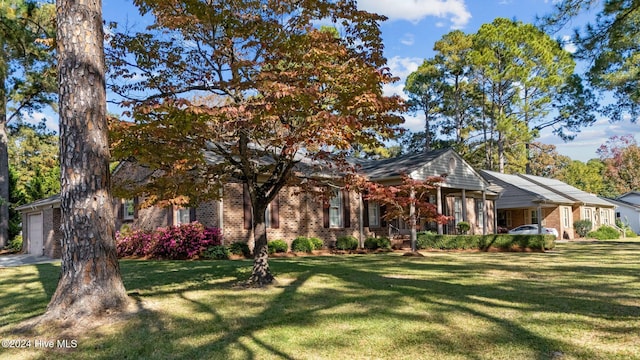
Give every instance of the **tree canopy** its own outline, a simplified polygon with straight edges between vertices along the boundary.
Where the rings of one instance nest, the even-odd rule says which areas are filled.
[[[48,105],[52,106],[55,100],[56,80],[55,61],[53,52],[55,35],[54,6],[51,4],[25,0],[0,1],[0,200],[9,199],[9,167],[7,146],[8,142],[7,125],[12,120],[21,118],[28,113]],[[8,239],[8,201],[0,201],[0,246],[4,245]]]
[[[570,53],[562,49],[559,43],[535,26],[508,19],[498,18],[491,23],[485,24],[474,34],[465,34],[459,30],[451,31],[435,44],[436,55],[429,59],[407,78],[405,87],[411,107],[423,110],[429,131],[425,141],[430,147],[448,139],[459,153],[475,166],[500,171],[531,171],[531,144],[544,128],[552,128],[554,133],[564,140],[572,140],[582,127],[592,124],[595,120],[593,112],[595,98],[578,75],[573,73],[575,64]]]
[[[640,94],[637,90],[639,86],[638,66],[640,54],[637,45],[640,41],[640,2],[633,0],[609,0],[605,1],[587,0],[565,0],[556,2],[555,11],[541,19],[541,26],[549,31],[557,31],[567,25],[570,20],[588,11],[596,10],[595,19],[582,28],[575,29],[573,38],[570,40],[577,48],[576,56],[587,61],[588,66],[587,77],[591,84],[596,88],[613,94],[615,102],[604,107],[604,112],[614,121],[622,119],[626,114],[630,116],[631,121],[635,123],[640,113]]]
[[[137,0],[140,11],[154,15],[155,23],[141,33],[114,33],[108,55],[111,64],[112,90],[121,96],[121,101],[132,121],[114,123],[114,156],[131,159],[161,171],[162,175],[137,191],[148,195],[150,201],[178,204],[197,203],[205,199],[219,197],[219,186],[228,181],[240,181],[247,185],[253,211],[255,254],[252,284],[271,283],[272,276],[269,271],[264,212],[281,188],[302,176],[313,179],[315,168],[348,170],[345,159],[355,145],[371,148],[397,133],[402,119],[393,113],[403,108],[400,98],[383,96],[382,85],[394,80],[387,67],[382,52],[379,24],[385,18],[357,9],[355,1],[312,0],[308,1],[246,1],[234,0],[215,4],[205,1],[163,1]],[[339,32],[316,27],[319,22],[330,23]],[[297,165],[305,162],[307,171]]]

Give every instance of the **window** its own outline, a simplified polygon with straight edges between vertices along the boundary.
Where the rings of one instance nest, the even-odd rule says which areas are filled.
[[[126,220],[133,220],[135,216],[135,203],[133,199],[125,199],[123,205],[123,219]]]
[[[343,207],[342,201],[343,201],[341,192],[335,190],[329,202],[329,226],[332,228],[343,228],[343,215],[342,211]]]
[[[601,220],[603,225],[607,225],[610,224],[609,219],[609,211],[607,210],[601,210]]]
[[[367,212],[368,210],[369,227],[380,227],[380,208],[378,203],[374,202],[368,202],[368,207]]]
[[[538,224],[539,222],[537,209],[535,209],[530,211],[530,215],[531,221],[529,221],[533,224]]]
[[[571,220],[570,216],[571,216],[569,207],[563,207],[562,212],[563,210],[563,224],[565,228],[570,228]]]
[[[592,210],[589,208],[585,208],[584,211],[584,219],[586,220],[593,221],[592,216]]]
[[[460,198],[454,198],[454,214],[455,224],[456,224],[461,221],[463,221],[462,214],[462,199]]]
[[[265,224],[266,228],[271,228],[272,226],[272,220],[271,203],[270,203],[265,210]]]
[[[481,227],[481,229],[484,225],[484,201],[481,199],[475,199],[476,217],[477,222],[477,226]]]
[[[191,222],[191,209],[189,208],[181,208],[176,210],[176,225],[187,224]]]

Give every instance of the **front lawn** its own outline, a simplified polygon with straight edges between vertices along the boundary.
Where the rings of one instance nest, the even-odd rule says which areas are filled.
[[[121,265],[127,290],[142,311],[128,322],[106,325],[77,338],[77,348],[64,350],[20,349],[0,349],[0,358],[148,359],[640,359],[640,242],[563,243],[547,253],[425,252],[425,257],[404,257],[396,253],[271,259],[271,266],[279,282],[269,289],[242,289],[233,285],[249,276],[251,261],[123,261]],[[57,340],[59,335],[48,333],[27,336],[15,334],[18,322],[43,312],[55,288],[59,269],[57,263],[15,268],[0,268],[0,335],[2,339],[24,338]]]

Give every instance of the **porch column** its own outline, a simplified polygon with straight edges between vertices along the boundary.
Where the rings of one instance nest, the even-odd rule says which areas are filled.
[[[486,191],[482,189],[482,197],[483,217],[483,224],[482,222],[483,229],[482,231],[483,235],[487,235],[488,217],[489,214],[488,209],[486,195]]]
[[[540,204],[538,204],[536,211],[537,211],[538,223],[538,234],[542,234],[542,208]]]
[[[417,235],[416,227],[415,206],[415,191],[412,186],[410,194],[410,206],[409,210],[410,222],[410,237],[412,253],[416,251]]]
[[[363,199],[362,194],[360,194],[359,199],[358,210],[359,220],[359,246],[360,248],[364,248],[363,232],[364,232],[363,216],[364,207],[364,203]]]
[[[464,189],[462,189],[462,221],[468,222],[467,209],[466,194],[466,190]]]
[[[443,210],[442,203],[442,195],[441,186],[438,185],[437,188],[436,203],[437,201],[437,213],[438,215],[442,215],[442,208]],[[440,222],[437,225],[437,230],[439,235],[443,235],[443,226]]]
[[[218,227],[222,236],[222,245],[224,245],[225,244],[224,239],[225,239],[224,232],[224,194],[222,186],[219,190],[218,210]]]

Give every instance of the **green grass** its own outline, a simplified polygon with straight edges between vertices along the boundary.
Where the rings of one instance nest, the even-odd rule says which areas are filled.
[[[0,358],[143,359],[553,359],[640,359],[640,242],[610,242],[558,244],[554,251],[542,253],[424,252],[425,257],[403,257],[396,253],[317,257],[276,258],[269,262],[278,280],[278,285],[265,289],[242,289],[232,286],[249,276],[251,261],[123,261],[121,265],[126,288],[143,311],[128,322],[104,326],[78,339],[78,349],[72,350],[0,349]],[[19,322],[43,312],[56,284],[59,264],[43,264],[0,270],[0,337],[4,339],[20,337],[13,332]],[[57,339],[54,334],[44,338]]]

